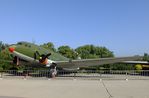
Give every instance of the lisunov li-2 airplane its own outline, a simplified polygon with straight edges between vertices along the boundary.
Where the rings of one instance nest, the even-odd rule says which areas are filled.
[[[56,61],[49,59],[49,57],[51,54],[52,53],[45,54],[41,54],[37,51],[35,51],[33,55],[35,56],[31,57],[22,53],[21,53],[16,50],[15,51],[15,47],[9,47],[9,51],[13,56],[14,60],[12,61],[18,65],[23,62],[28,63],[35,66],[44,66],[49,67],[50,71],[51,71],[52,75],[56,75],[57,71],[56,67],[60,67],[64,69],[77,69],[81,67],[93,66],[106,64],[121,63],[119,62],[131,61],[138,60],[142,59],[142,56],[136,56],[124,57],[120,57],[106,58],[90,59],[84,59],[74,60],[60,61]]]

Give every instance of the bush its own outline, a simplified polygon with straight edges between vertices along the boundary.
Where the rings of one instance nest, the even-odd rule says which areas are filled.
[[[137,64],[135,67],[136,70],[142,70],[142,65],[141,64]]]

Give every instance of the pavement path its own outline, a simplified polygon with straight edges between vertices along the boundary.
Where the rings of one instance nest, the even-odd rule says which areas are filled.
[[[123,80],[105,80],[101,81],[97,80],[62,80],[58,79],[44,80],[18,80],[12,79],[14,80],[6,79],[2,79],[4,80],[0,80],[0,98],[149,98],[149,80],[127,80],[129,81]]]

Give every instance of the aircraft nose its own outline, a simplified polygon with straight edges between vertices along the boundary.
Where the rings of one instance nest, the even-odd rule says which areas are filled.
[[[12,54],[15,50],[15,48],[14,47],[10,47],[9,50]]]

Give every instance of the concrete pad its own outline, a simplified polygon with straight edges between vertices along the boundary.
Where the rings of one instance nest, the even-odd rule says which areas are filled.
[[[4,80],[0,80],[0,98],[149,98],[149,92],[148,94],[149,88],[149,81],[147,80],[130,80],[126,81],[116,80],[100,80],[102,81],[96,80],[62,80],[58,79],[44,80],[16,80],[2,79]]]
[[[109,91],[112,96],[112,98],[149,98],[149,81],[147,80],[129,80],[127,81],[104,81],[104,83],[106,86],[106,87]]]
[[[17,97],[30,98],[99,98],[100,95],[101,97],[102,98],[107,98],[108,96],[104,88],[100,82],[98,81],[87,81],[69,80],[33,80],[1,80],[0,83],[0,96],[11,96],[7,98],[12,98]]]

